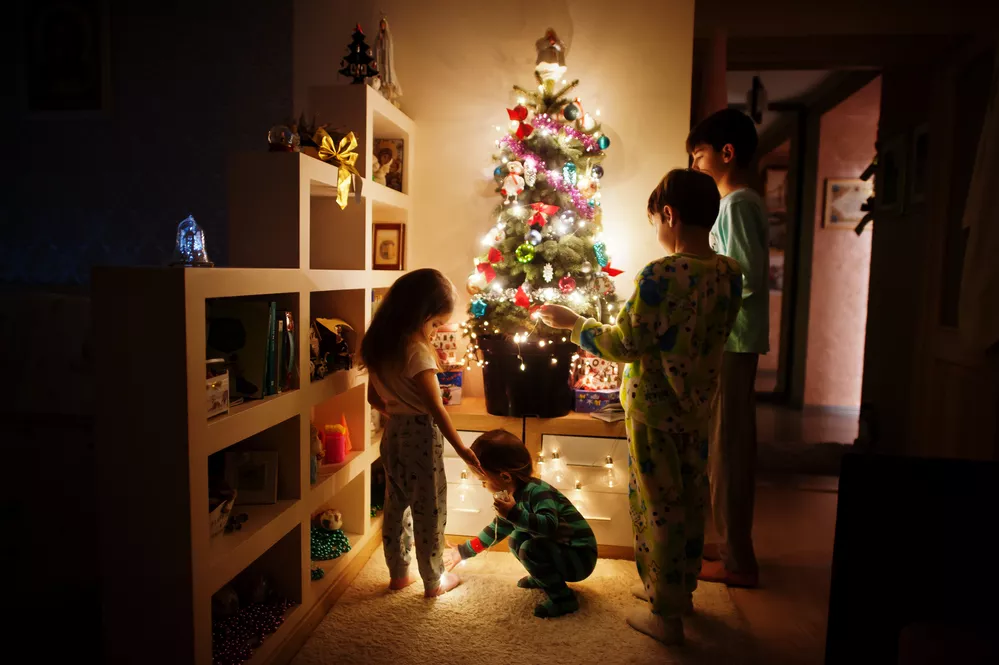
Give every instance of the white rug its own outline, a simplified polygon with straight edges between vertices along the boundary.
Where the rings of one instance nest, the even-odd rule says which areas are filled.
[[[624,620],[629,610],[642,604],[630,594],[630,587],[639,580],[632,561],[601,559],[589,579],[574,585],[581,607],[575,614],[553,619],[536,619],[531,611],[544,598],[542,591],[519,589],[515,583],[526,572],[508,552],[485,552],[456,569],[464,582],[457,589],[435,600],[424,600],[420,581],[400,592],[388,592],[388,573],[380,547],[293,660],[294,665],[458,664],[473,663],[477,665],[550,663],[555,664],[734,664],[754,662],[752,644],[746,626],[722,585],[701,583],[694,597],[696,614],[685,619],[687,642],[684,647],[668,647],[631,629]],[[418,579],[414,564],[412,575]]]

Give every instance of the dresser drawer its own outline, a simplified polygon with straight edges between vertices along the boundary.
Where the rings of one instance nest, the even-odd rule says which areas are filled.
[[[624,439],[554,435],[544,435],[542,441],[543,467],[540,471],[543,479],[564,492],[576,489],[577,484],[582,490],[616,494],[627,494],[628,478],[628,441]],[[607,466],[607,457],[611,457],[611,466]],[[557,452],[558,458],[557,463],[553,457]]]
[[[589,524],[595,535],[598,545],[607,545],[631,547],[634,543],[628,498],[627,494],[600,492],[581,490],[571,490],[565,493]]]
[[[447,515],[446,534],[453,535],[473,536],[479,534],[490,522],[495,516],[492,494],[478,481],[470,474],[464,487],[459,479],[459,474],[455,474],[452,479],[456,482],[448,482],[447,499]],[[452,481],[450,473],[448,477]]]

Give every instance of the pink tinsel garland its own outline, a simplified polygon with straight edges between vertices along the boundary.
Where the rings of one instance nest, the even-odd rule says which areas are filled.
[[[596,210],[589,206],[587,200],[577,188],[564,181],[561,174],[556,171],[548,169],[544,161],[538,156],[526,148],[522,142],[509,135],[502,138],[500,144],[510,151],[518,160],[525,161],[529,160],[533,162],[538,170],[543,170],[549,183],[558,191],[569,194],[580,216],[587,219],[593,219]]]

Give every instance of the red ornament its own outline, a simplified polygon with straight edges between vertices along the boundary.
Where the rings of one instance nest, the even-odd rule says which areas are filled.
[[[623,274],[623,271],[611,267],[610,262],[606,265],[602,270],[610,276],[613,277]]]
[[[477,266],[477,271],[485,275],[487,283],[491,282],[496,276],[495,270],[493,268],[489,263],[479,263]]]
[[[516,132],[518,139],[522,140],[528,137],[533,131],[534,127],[525,122],[528,115],[528,109],[522,105],[518,105],[512,109],[507,109],[510,120],[519,122]]]
[[[523,289],[523,285],[517,289],[515,300],[515,304],[520,307],[529,308],[530,304],[530,300],[527,295]]]
[[[535,212],[529,223],[532,226],[538,226],[543,228],[547,222],[548,217],[557,213],[560,207],[541,202],[537,202],[530,205]]]
[[[558,284],[560,289],[563,294],[567,295],[571,293],[575,290],[576,286],[576,282],[574,278],[570,276],[564,276],[559,280]]]
[[[501,261],[503,257],[502,253],[495,247],[491,247],[488,253],[487,259],[489,263],[497,263]]]

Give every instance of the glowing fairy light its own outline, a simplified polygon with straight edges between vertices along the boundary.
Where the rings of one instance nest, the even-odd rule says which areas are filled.
[[[544,340],[540,340],[538,344],[539,348],[544,348],[546,345],[546,341]],[[538,315],[538,318],[540,318],[540,314],[537,312],[534,314]]]
[[[518,97],[517,102],[520,105],[522,105],[526,103],[526,102],[525,98],[521,96],[522,97]]]
[[[558,364],[558,360],[557,357],[552,357],[551,359],[551,363],[552,365],[556,365]]]

